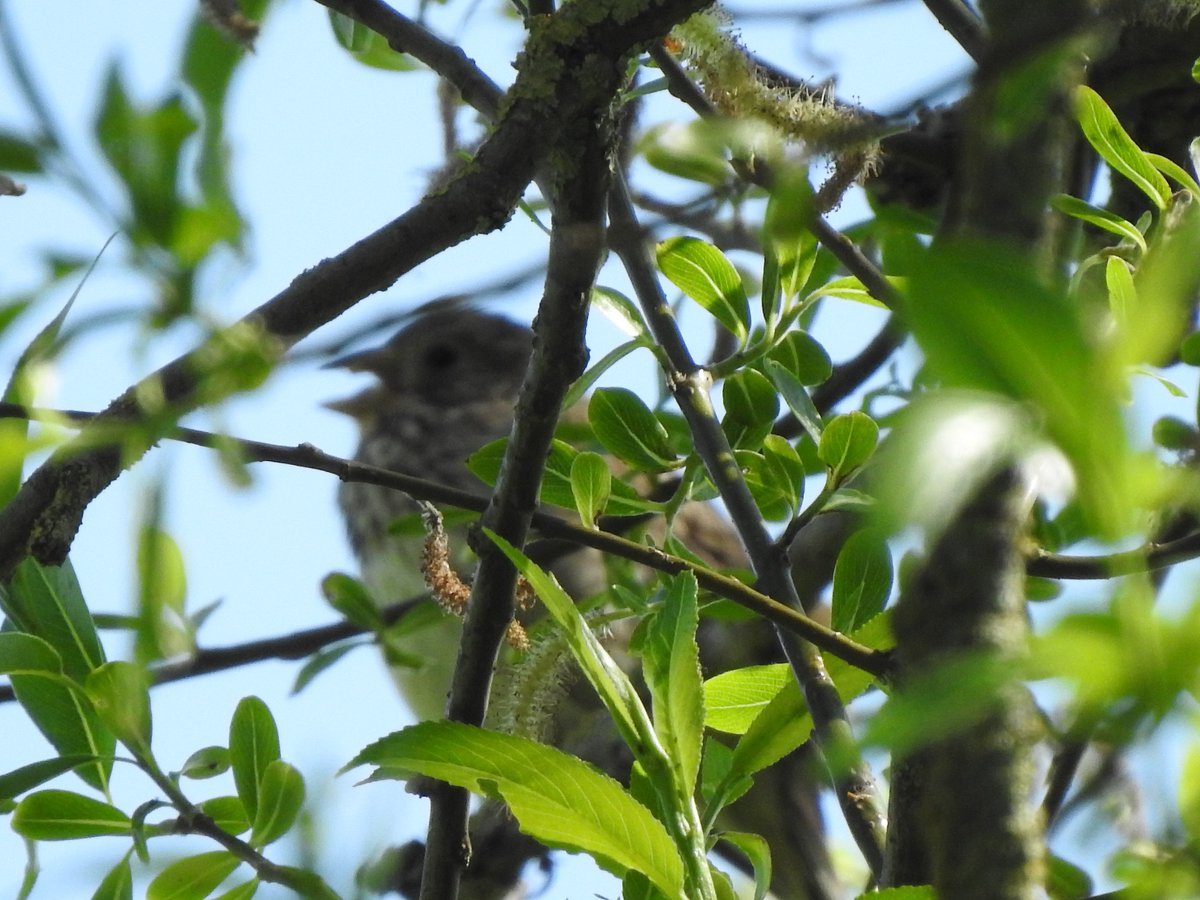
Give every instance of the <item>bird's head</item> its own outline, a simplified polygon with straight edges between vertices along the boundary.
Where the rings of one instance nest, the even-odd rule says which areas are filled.
[[[452,407],[480,402],[515,401],[532,349],[532,333],[528,328],[503,317],[459,305],[439,305],[419,313],[388,342],[379,347],[340,357],[325,366],[373,374],[379,382],[358,395],[326,404],[328,408],[350,415],[361,422],[374,416],[388,400],[398,398],[435,407]]]

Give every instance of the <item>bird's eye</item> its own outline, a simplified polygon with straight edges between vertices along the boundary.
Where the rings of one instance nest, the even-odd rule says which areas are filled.
[[[444,370],[453,365],[458,360],[458,351],[452,346],[442,344],[431,347],[426,353],[424,360],[427,367],[434,370]]]

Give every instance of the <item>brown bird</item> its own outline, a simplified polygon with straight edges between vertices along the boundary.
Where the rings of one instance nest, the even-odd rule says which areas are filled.
[[[328,406],[355,418],[361,432],[356,460],[467,490],[486,491],[486,486],[466,467],[466,458],[485,444],[509,434],[516,397],[533,347],[531,331],[505,318],[458,305],[438,303],[417,312],[410,323],[383,346],[341,358],[329,365],[372,374],[378,382],[355,396]],[[728,811],[727,828],[760,832],[769,840],[774,856],[773,890],[779,898],[835,897],[836,883],[824,848],[821,821],[807,753],[801,752],[759,774],[755,789]],[[421,536],[394,532],[393,523],[418,512],[416,504],[403,493],[361,483],[343,483],[337,499],[366,584],[379,604],[387,605],[421,594],[425,589],[420,568]],[[430,605],[427,623],[388,643],[396,665],[391,670],[405,698],[420,719],[442,717],[461,632],[459,621]],[[522,867],[529,859],[544,858],[545,850],[517,831],[509,816],[486,807],[472,822],[473,861],[464,876],[461,897],[479,898],[515,897]],[[549,739],[621,777],[628,775],[629,758],[604,721],[602,708],[581,680],[555,711]],[[737,666],[776,661],[781,657],[771,629],[761,622],[721,623],[704,621],[699,637],[706,675]],[[748,569],[745,555],[730,527],[711,506],[694,502],[681,511],[674,523],[674,534],[715,567]],[[577,600],[602,590],[607,584],[603,562],[595,552],[577,552],[556,560],[552,571]],[[419,879],[419,857],[411,845],[391,860],[403,871],[388,875],[389,887],[414,895]],[[450,530],[456,565],[468,577],[471,565],[463,528]],[[815,586],[827,578],[814,568],[805,573]]]

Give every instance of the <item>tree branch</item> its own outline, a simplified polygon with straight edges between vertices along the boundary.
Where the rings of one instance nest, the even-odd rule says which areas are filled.
[[[609,202],[611,243],[626,269],[650,327],[670,364],[666,380],[691,430],[695,444],[745,546],[764,592],[796,610],[801,605],[788,569],[786,553],[777,548],[766,529],[712,409],[708,393],[710,376],[694,362],[662,292],[624,184],[619,177]],[[781,644],[807,699],[819,745],[828,754],[836,747],[840,752],[854,745],[846,711],[824,666],[820,651],[808,641],[787,639],[780,633]],[[873,777],[865,764],[858,760],[834,775],[838,798],[853,835],[873,872],[877,872],[882,858],[883,817],[879,809]]]

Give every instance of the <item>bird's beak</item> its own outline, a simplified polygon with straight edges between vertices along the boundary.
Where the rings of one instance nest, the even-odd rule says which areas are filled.
[[[355,372],[379,372],[389,357],[384,348],[374,348],[349,354],[335,359],[322,365],[322,369],[329,369],[340,368]]]
[[[366,421],[373,417],[379,409],[381,389],[377,387],[373,387],[354,395],[343,399],[326,402],[321,405],[325,408],[346,415],[360,422]]]

